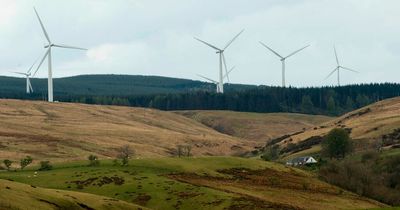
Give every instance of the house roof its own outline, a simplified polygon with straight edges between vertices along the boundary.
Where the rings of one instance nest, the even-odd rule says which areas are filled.
[[[294,163],[298,163],[305,162],[310,158],[314,158],[311,156],[306,156],[302,157],[298,157],[290,160],[287,162]]]

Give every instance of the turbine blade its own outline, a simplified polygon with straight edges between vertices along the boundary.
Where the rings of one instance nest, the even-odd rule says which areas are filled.
[[[27,76],[27,74],[25,73],[19,72],[9,71],[13,73],[22,75]]]
[[[273,50],[265,44],[264,43],[260,41],[260,44],[267,48],[268,49],[272,52],[279,57],[283,59],[283,57],[279,54]]]
[[[37,67],[37,68],[33,75],[31,76],[34,77],[44,61],[49,53],[50,49],[50,47],[49,47],[42,59]]]
[[[338,67],[336,67],[324,80],[328,79],[330,76],[338,70]]]
[[[227,44],[224,48],[225,51],[239,36],[244,32],[244,29],[242,29],[231,41],[227,43]]]
[[[334,50],[336,61],[338,66],[340,66],[337,54],[336,48],[334,45]]]
[[[229,76],[227,68],[226,61],[224,54],[223,52],[222,54],[222,58],[225,70],[225,74],[227,78],[228,82],[230,82]]]
[[[39,56],[28,70],[27,73],[28,74],[30,74],[33,67],[37,62],[40,58]]]
[[[235,66],[233,67],[228,71],[226,75],[224,75],[224,80],[227,76],[228,75],[235,69]]]
[[[285,57],[285,59],[292,56],[301,51],[310,46],[311,45],[308,45],[304,47],[298,50],[297,50]]]
[[[42,29],[47,40],[48,40],[49,44],[51,43],[50,39],[48,35],[42,22],[40,18],[38,13],[34,7],[34,10],[39,21]]]
[[[219,51],[223,51],[222,50],[206,42],[195,37],[193,38],[201,42],[214,49]]]
[[[228,72],[229,73],[231,73],[236,67],[237,66],[233,66]]]
[[[33,89],[29,78],[28,76],[29,87],[31,91],[32,94],[33,90]]]
[[[344,68],[343,69],[357,73],[360,73],[357,71],[346,67],[340,66],[340,68]]]
[[[197,74],[197,76],[198,76],[213,83],[218,84],[218,82],[216,81],[201,75]]]
[[[83,50],[87,50],[89,49],[72,46],[64,45],[57,45],[55,44],[52,46],[57,47],[63,48],[74,49]]]

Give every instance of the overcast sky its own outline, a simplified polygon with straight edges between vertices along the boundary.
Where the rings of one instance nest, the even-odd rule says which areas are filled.
[[[13,75],[7,72],[14,69],[25,70],[39,57],[43,56],[45,39],[33,9],[34,5],[39,13],[52,41],[56,43],[87,47],[88,51],[61,49],[53,49],[53,69],[55,78],[83,74],[110,74],[155,75],[194,79],[198,80],[197,73],[217,79],[218,71],[218,56],[214,50],[193,39],[194,36],[209,42],[221,48],[240,30],[246,30],[227,50],[226,55],[228,66],[236,66],[230,80],[234,83],[281,85],[281,64],[278,58],[257,42],[262,41],[282,55],[286,55],[310,43],[312,46],[287,60],[287,84],[294,86],[315,86],[336,84],[336,77],[323,80],[336,66],[333,48],[335,43],[341,65],[360,71],[360,73],[342,72],[342,83],[400,82],[400,0],[217,0],[70,0],[66,1],[36,0],[0,0],[0,75]],[[38,77],[47,77],[47,62],[38,72]]]

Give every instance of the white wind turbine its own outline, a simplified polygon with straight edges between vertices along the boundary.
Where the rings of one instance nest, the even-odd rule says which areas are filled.
[[[219,80],[217,84],[218,87],[217,90],[218,93],[222,93],[224,92],[223,85],[223,77],[224,79],[223,72],[223,65],[225,69],[225,71],[229,82],[228,70],[227,69],[226,60],[224,54],[224,52],[233,42],[242,32],[243,34],[244,29],[238,33],[231,41],[229,41],[223,49],[221,49],[217,47],[195,37],[194,38],[199,41],[216,50],[217,50],[216,53],[219,54]]]
[[[216,92],[219,93],[220,93],[220,89],[219,89],[220,87],[219,82],[218,82],[214,80],[199,74],[198,75],[198,76],[204,79],[209,81],[210,82],[215,84],[216,86]],[[226,73],[223,77],[223,79],[229,78],[229,74],[234,70],[235,66],[233,67],[228,71]]]
[[[265,44],[264,43],[260,41],[260,44],[267,48],[269,50],[273,53],[279,57],[282,63],[282,87],[285,87],[286,83],[285,85],[285,63],[286,59],[301,51],[306,48],[310,46],[311,45],[308,45],[300,49],[293,52],[287,56],[285,57],[282,56],[273,50]]]
[[[337,78],[338,86],[340,86],[340,69],[342,69],[350,71],[357,73],[359,73],[359,72],[354,70],[340,65],[335,46],[334,47],[334,51],[337,64],[337,66],[325,79],[329,78],[331,75],[337,71]]]
[[[36,60],[28,70],[26,73],[22,72],[15,72],[13,71],[12,73],[23,75],[26,77],[26,93],[28,94],[33,93],[33,89],[30,81],[30,77],[32,73],[31,71],[33,67],[37,61]]]
[[[88,49],[78,47],[70,46],[59,44],[54,44],[50,39],[40,18],[38,13],[34,7],[34,10],[38,19],[46,39],[47,39],[48,43],[48,44],[43,47],[47,49],[44,56],[40,62],[34,74],[37,72],[46,58],[47,56],[48,62],[48,100],[49,102],[53,102],[53,87],[52,68],[52,64],[51,53],[52,47],[55,47],[73,49],[86,50]]]

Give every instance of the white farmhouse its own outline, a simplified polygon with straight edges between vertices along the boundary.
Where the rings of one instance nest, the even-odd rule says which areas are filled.
[[[314,164],[318,162],[311,156],[306,156],[304,157],[298,157],[290,160],[286,162],[286,165],[293,166],[299,166],[309,164]]]

